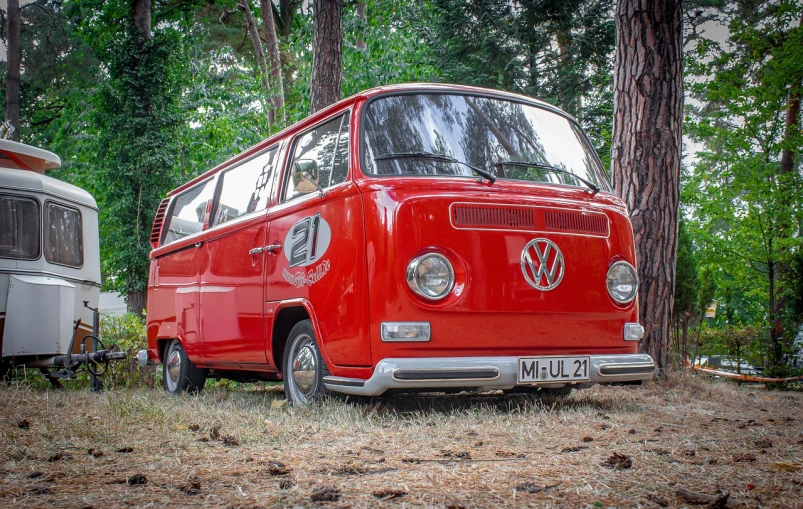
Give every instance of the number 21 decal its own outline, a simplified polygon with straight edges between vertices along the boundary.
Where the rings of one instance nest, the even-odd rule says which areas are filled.
[[[326,220],[322,218],[320,212],[312,216],[307,217],[295,223],[287,233],[284,243],[284,253],[289,262],[289,267],[307,266],[319,260],[327,250],[331,239],[331,230]]]

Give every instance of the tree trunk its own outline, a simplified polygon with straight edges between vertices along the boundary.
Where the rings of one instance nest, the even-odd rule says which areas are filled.
[[[7,10],[8,14],[7,57],[6,97],[5,102],[5,119],[14,129],[11,136],[12,141],[20,141],[20,79],[21,57],[20,37],[21,19],[19,0],[8,0]]]
[[[357,14],[361,22],[361,32],[363,31],[367,23],[367,18],[365,0],[357,0]],[[356,40],[356,48],[361,51],[366,50],[366,45],[362,37],[358,36]]]
[[[615,16],[616,34],[614,117],[612,148],[612,173],[615,190],[628,206],[633,227],[640,283],[640,319],[646,330],[640,348],[654,358],[660,375],[669,368],[668,344],[673,301],[677,242],[680,164],[683,113],[682,40],[682,12],[680,0],[619,0]]]
[[[270,94],[270,86],[268,68],[261,40],[259,36],[255,20],[249,6],[249,0],[239,0],[237,4],[237,8],[243,11],[246,22],[247,31],[253,44],[260,75],[264,90],[266,94]],[[275,121],[275,112],[271,105],[268,109],[268,116],[269,126],[273,125]]]
[[[282,122],[286,120],[284,109],[285,104],[280,49],[278,38],[273,15],[273,9],[272,0],[260,0],[261,11],[264,27],[269,60],[268,65],[270,70],[269,76],[273,89],[272,103],[274,111],[280,113]]]
[[[132,8],[133,12],[133,21],[135,26],[144,40],[148,41],[152,39],[151,28],[151,23],[152,11],[151,0],[133,0]]]
[[[341,99],[342,43],[343,35],[341,22],[342,18],[343,0],[314,0],[313,38],[313,65],[311,79],[310,104],[310,113],[313,113]]]
[[[146,296],[145,292],[137,290],[133,290],[128,292],[126,300],[127,304],[127,311],[140,317],[140,318],[144,318],[144,311],[146,307]]]

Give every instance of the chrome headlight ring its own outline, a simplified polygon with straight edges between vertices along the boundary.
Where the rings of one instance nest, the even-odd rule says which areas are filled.
[[[425,299],[434,301],[442,299],[448,295],[453,289],[455,282],[454,270],[448,259],[439,253],[430,252],[419,256],[410,261],[407,268],[406,275],[407,282],[412,291]]]
[[[609,294],[612,299],[619,304],[628,304],[634,300],[638,292],[638,287],[639,283],[636,269],[630,263],[623,261],[618,261],[610,266],[606,276],[606,286]]]

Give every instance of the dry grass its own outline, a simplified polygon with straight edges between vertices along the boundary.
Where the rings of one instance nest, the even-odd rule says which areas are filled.
[[[578,393],[563,401],[544,403],[525,398],[483,397],[412,397],[358,404],[333,401],[308,409],[271,408],[283,398],[280,388],[232,392],[217,388],[198,397],[171,397],[155,390],[117,391],[98,395],[83,391],[47,392],[14,385],[0,389],[3,406],[0,416],[0,506],[43,507],[282,507],[292,506],[359,507],[431,506],[444,507],[649,507],[689,505],[674,494],[678,486],[711,495],[723,489],[750,507],[803,507],[803,392],[775,392],[678,377],[668,382],[644,387],[598,387]]]

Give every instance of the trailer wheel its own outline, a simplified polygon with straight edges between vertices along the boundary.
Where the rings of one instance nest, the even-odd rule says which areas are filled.
[[[284,352],[283,367],[284,390],[289,403],[296,406],[306,406],[319,399],[329,392],[323,385],[323,378],[329,375],[328,369],[322,358],[315,336],[311,321],[307,319],[296,324],[290,332],[288,342]]]
[[[169,342],[165,352],[163,363],[163,385],[165,390],[171,393],[176,394],[182,392],[196,393],[202,391],[206,378],[206,370],[196,367],[188,357],[182,345],[176,338]]]

